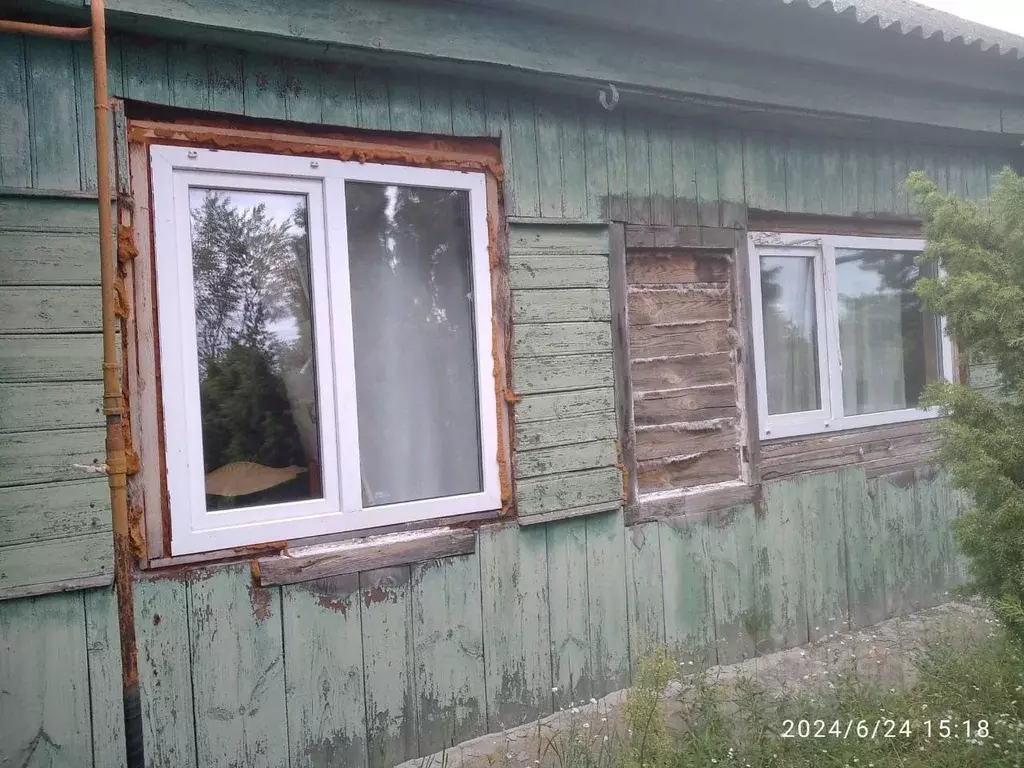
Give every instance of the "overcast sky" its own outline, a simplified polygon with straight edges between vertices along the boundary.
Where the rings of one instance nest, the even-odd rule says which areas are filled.
[[[1020,0],[916,0],[916,2],[949,12],[973,21],[1015,33],[1024,36],[1024,2]]]

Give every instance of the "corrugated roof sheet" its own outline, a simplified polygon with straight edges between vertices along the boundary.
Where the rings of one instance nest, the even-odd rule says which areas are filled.
[[[760,0],[764,2],[783,3],[787,5],[806,7],[822,12],[832,12],[838,16],[848,18],[864,25],[872,25],[884,30],[894,29],[904,35],[938,39],[983,51],[993,51],[1000,55],[1024,59],[1024,37],[976,23],[942,11],[907,0]]]

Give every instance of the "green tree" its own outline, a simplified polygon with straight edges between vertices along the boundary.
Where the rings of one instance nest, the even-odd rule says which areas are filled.
[[[954,485],[971,493],[974,505],[956,524],[957,540],[970,561],[970,590],[992,600],[997,614],[1017,636],[1024,637],[1024,178],[1007,169],[1000,173],[992,197],[982,206],[944,194],[921,173],[914,173],[906,183],[923,207],[927,247],[921,259],[923,265],[936,264],[946,272],[943,277],[919,279],[916,289],[928,310],[946,316],[949,334],[972,355],[993,363],[1001,376],[1002,396],[993,399],[963,384],[939,383],[928,388],[925,401],[939,406],[945,418],[939,425],[942,463],[949,469]]]

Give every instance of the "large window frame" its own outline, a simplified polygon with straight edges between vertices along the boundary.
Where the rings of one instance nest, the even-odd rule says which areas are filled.
[[[856,249],[919,253],[924,250],[925,241],[917,238],[905,238],[765,232],[749,232],[751,315],[753,334],[759,432],[762,440],[828,433],[935,418],[939,415],[936,408],[910,408],[853,415],[844,414],[836,258],[836,249]],[[817,410],[779,414],[769,414],[766,357],[762,297],[761,259],[764,255],[812,260],[814,272],[819,398],[820,406]],[[942,377],[952,381],[954,369],[952,344],[947,334],[945,318],[939,318],[940,332],[939,347]]]
[[[484,173],[153,144],[150,149],[165,464],[171,535],[171,555],[181,555],[372,528],[500,509],[497,398],[493,354],[491,281],[485,177]],[[346,181],[466,190],[469,204],[473,313],[482,486],[479,492],[364,508],[361,489],[352,310],[350,296],[345,190]],[[212,512],[206,510],[190,231],[189,188],[195,186],[304,195],[308,205],[318,419],[320,435],[321,498]]]

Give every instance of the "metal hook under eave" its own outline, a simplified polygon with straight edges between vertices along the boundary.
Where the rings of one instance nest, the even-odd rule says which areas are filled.
[[[620,97],[619,92],[614,84],[609,83],[607,87],[599,89],[598,99],[601,104],[607,111],[613,111],[617,105]]]

